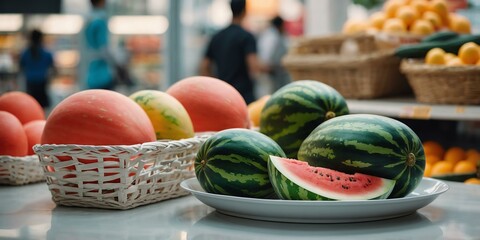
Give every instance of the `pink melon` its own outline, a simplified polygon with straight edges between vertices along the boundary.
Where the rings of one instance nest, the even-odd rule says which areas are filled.
[[[12,114],[8,112],[4,111],[0,111],[0,155],[17,156],[23,156],[27,155],[27,137],[20,121]]]
[[[40,144],[43,131],[44,127],[46,123],[46,120],[34,120],[34,121],[27,122],[29,123],[23,125],[23,127],[27,137],[28,147],[28,155],[32,155],[34,154],[33,147],[34,145],[39,144]]]
[[[45,120],[45,114],[43,109],[36,99],[26,93],[17,91],[13,91],[11,92],[7,92],[0,96],[0,111],[5,111],[9,112],[15,116],[23,124],[27,123],[34,120]]]
[[[216,131],[232,128],[248,128],[250,124],[248,115],[247,104],[241,95],[234,87],[223,81],[215,78],[200,76],[196,76],[183,79],[171,86],[166,92],[176,98],[186,109],[192,121],[195,132]]]
[[[156,140],[154,129],[147,115],[141,107],[128,97],[116,92],[108,90],[87,90],[73,94],[58,104],[53,110],[47,120],[42,137],[41,144],[69,144],[92,145],[129,145],[142,143]]]

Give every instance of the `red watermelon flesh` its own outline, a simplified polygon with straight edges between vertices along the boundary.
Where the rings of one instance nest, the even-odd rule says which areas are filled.
[[[283,199],[294,200],[354,200],[383,199],[387,198],[393,189],[396,181],[358,173],[353,174],[349,174],[325,168],[309,166],[307,162],[284,158],[270,156],[269,169],[270,179],[278,196]]]

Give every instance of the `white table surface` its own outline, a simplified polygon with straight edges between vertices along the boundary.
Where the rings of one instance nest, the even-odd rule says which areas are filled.
[[[343,224],[300,224],[259,221],[226,216],[205,205],[192,196],[182,197],[128,210],[109,210],[56,206],[45,183],[40,183],[21,186],[0,186],[0,239],[144,239],[176,239],[180,240],[193,239],[197,240],[284,239],[347,239],[351,240],[368,239],[387,239],[391,240],[410,239],[430,240],[435,239],[480,239],[480,186],[451,182],[446,182],[451,188],[432,203],[409,216],[381,221]]]

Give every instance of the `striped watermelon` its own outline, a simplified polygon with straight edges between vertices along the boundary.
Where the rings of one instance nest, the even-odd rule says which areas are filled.
[[[309,166],[307,162],[290,159],[271,156],[268,166],[271,182],[278,197],[287,200],[355,200],[384,199],[388,197],[395,186],[395,180],[391,180],[357,173],[353,174],[348,174],[325,168]]]
[[[195,160],[195,170],[196,176],[201,186],[206,192],[227,195],[261,198],[269,197],[275,193],[269,179],[267,163],[270,155],[285,157],[285,155],[281,148],[272,140],[266,136],[256,131],[245,129],[229,129],[218,132],[208,139],[200,148]]]
[[[345,99],[334,89],[327,85],[317,81],[307,80],[302,80],[291,83],[283,87],[274,93],[267,102],[261,113],[260,127],[260,131],[274,140],[280,145],[289,158],[297,158],[297,153],[303,140],[320,124],[326,120],[338,116],[348,114],[349,112]]]
[[[301,146],[298,156],[300,160],[307,161],[310,165],[328,168],[347,173],[360,173],[396,180],[396,184],[389,198],[404,197],[415,189],[422,179],[425,166],[425,157],[422,144],[418,136],[406,125],[396,120],[382,116],[367,114],[353,114],[329,120],[319,126],[307,137]]]

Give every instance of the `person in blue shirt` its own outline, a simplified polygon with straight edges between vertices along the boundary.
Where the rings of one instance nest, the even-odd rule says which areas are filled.
[[[110,51],[109,47],[108,16],[106,10],[106,0],[91,0],[92,10],[91,14],[87,19],[85,28],[83,34],[84,45],[81,53],[82,56],[84,67],[81,74],[84,74],[83,80],[85,85],[84,87],[88,89],[108,89],[113,90],[115,86],[116,80],[126,81],[129,75],[127,69],[115,59]],[[127,85],[132,83],[127,82]]]
[[[54,62],[52,54],[43,45],[43,33],[40,31],[35,29],[30,32],[29,41],[29,46],[21,53],[20,60],[20,67],[26,79],[26,89],[27,93],[35,98],[39,102],[42,107],[46,108],[50,106],[50,102],[48,93],[49,73],[54,67]]]

